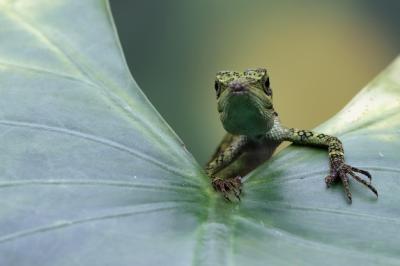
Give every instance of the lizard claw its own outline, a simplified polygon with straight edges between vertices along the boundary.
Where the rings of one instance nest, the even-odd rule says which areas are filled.
[[[341,179],[347,198],[350,204],[352,201],[352,197],[349,186],[349,179],[348,174],[354,179],[367,187],[378,197],[378,193],[375,187],[371,185],[371,181],[372,177],[369,172],[351,166],[346,164],[341,161],[333,161],[331,165],[331,174],[326,177],[325,181],[328,187],[333,183]],[[368,181],[362,178],[355,173],[359,173],[365,175],[368,179]]]
[[[242,183],[241,182],[241,176],[236,176],[238,177],[226,179],[216,178],[215,177],[212,181],[212,185],[215,190],[221,193],[227,201],[232,201],[230,196],[234,196],[238,201],[240,201],[241,187]]]

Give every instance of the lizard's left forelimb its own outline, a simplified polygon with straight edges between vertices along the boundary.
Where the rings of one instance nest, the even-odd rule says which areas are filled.
[[[286,133],[283,140],[290,141],[296,144],[314,146],[327,147],[331,166],[330,173],[325,179],[326,183],[328,186],[339,180],[343,183],[346,195],[350,203],[352,199],[349,187],[349,180],[348,175],[352,176],[356,180],[366,186],[378,196],[377,190],[370,184],[371,176],[368,172],[345,164],[344,155],[344,151],[342,143],[337,137],[311,131],[292,128],[285,130]],[[360,173],[368,177],[368,182],[354,173]]]

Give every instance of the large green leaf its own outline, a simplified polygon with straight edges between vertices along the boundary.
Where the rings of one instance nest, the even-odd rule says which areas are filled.
[[[213,192],[200,167],[186,150],[183,144],[151,105],[131,77],[124,60],[107,2],[99,0],[29,1],[0,1],[0,88],[1,92],[0,103],[0,265],[272,265],[335,265],[339,264],[388,265],[400,264],[400,220],[399,166],[400,152],[400,58],[366,88],[340,113],[318,129],[340,136],[344,143],[349,164],[370,170],[381,196],[377,199],[366,189],[352,182],[354,201],[352,205],[347,204],[340,186],[327,190],[322,179],[328,172],[327,151],[301,147],[290,147],[246,177],[243,202],[230,205]]]

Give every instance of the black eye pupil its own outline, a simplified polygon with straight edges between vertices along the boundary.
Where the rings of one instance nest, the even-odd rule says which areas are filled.
[[[267,95],[272,96],[272,91],[270,87],[270,82],[268,77],[264,82],[264,91]]]
[[[218,81],[215,81],[215,91],[218,91],[220,87]]]
[[[269,88],[270,84],[269,78],[267,78],[264,83],[265,87],[268,88]]]

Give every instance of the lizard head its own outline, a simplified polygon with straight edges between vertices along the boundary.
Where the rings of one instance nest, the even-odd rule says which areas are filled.
[[[229,71],[221,71],[217,73],[215,83],[215,88],[218,104],[218,111],[225,130],[232,134],[252,136],[260,135],[269,131],[273,127],[275,113],[272,102],[272,92],[268,75],[266,69],[259,68],[257,69],[250,69],[243,72]]]

